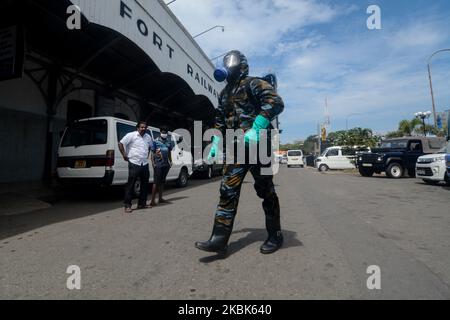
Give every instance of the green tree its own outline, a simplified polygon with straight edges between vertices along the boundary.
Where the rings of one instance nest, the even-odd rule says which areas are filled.
[[[303,141],[297,140],[292,143],[284,144],[280,145],[280,151],[285,151],[292,150],[303,149]]]
[[[310,135],[305,141],[303,146],[303,150],[305,154],[313,154],[316,149],[316,146],[318,142],[318,135]]]
[[[328,138],[329,138],[331,144],[335,146],[341,146],[348,147],[352,148],[356,146],[375,147],[380,140],[380,137],[374,135],[371,129],[365,128],[356,128],[346,131],[339,131],[330,133]]]
[[[423,123],[419,118],[415,118],[411,120],[402,120],[399,122],[398,131],[389,132],[386,136],[388,138],[395,138],[416,135],[423,135],[425,129],[426,135],[433,134],[439,136],[445,136],[446,128],[438,129],[433,126],[426,124],[424,129]]]

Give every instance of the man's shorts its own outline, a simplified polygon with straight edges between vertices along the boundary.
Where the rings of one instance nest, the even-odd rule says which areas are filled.
[[[165,166],[161,167],[155,167],[154,170],[154,184],[159,185],[165,184],[167,175],[168,175],[170,168],[169,166]]]

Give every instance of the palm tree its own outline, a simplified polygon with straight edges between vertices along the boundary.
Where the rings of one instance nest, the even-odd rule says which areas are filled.
[[[422,125],[422,123],[419,118],[415,118],[411,120],[404,120],[400,121],[398,131],[404,136],[410,136],[414,133],[417,133],[418,127]]]

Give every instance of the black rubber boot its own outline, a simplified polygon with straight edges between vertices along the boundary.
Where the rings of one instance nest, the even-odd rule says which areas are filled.
[[[270,254],[275,252],[280,249],[283,244],[283,236],[281,231],[280,218],[280,209],[278,197],[275,195],[270,199],[265,199],[263,203],[263,207],[266,215],[266,229],[268,233],[268,238],[260,248],[260,252],[264,254]]]
[[[280,230],[274,234],[270,235],[269,236],[268,238],[260,248],[260,252],[263,254],[270,254],[275,252],[281,248],[283,244],[283,236]]]
[[[214,252],[220,254],[226,254],[229,240],[232,230],[232,226],[227,226],[216,222],[214,225],[212,235],[208,241],[200,242],[195,242],[195,247],[201,250],[209,252]]]

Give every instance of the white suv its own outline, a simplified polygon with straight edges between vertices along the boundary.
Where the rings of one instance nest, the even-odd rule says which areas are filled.
[[[434,154],[425,155],[418,158],[416,165],[416,178],[422,179],[425,183],[430,184],[437,184],[442,181],[445,181],[450,186],[450,179],[447,173],[446,164],[446,154],[450,153],[450,141],[446,146],[441,149],[438,153]]]

